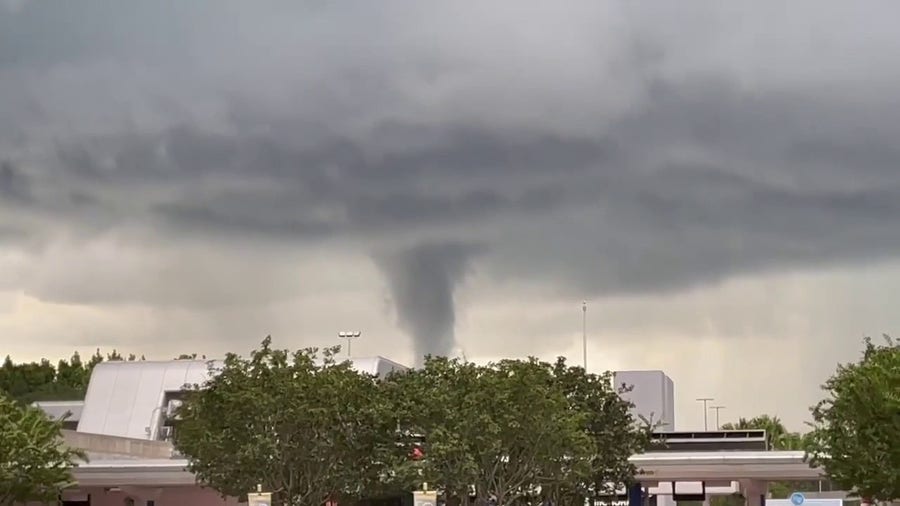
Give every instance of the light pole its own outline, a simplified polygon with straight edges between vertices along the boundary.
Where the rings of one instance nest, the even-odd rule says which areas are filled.
[[[720,430],[720,421],[719,414],[720,410],[725,409],[725,406],[719,405],[717,406],[711,406],[710,409],[715,410],[715,412],[716,430]]]
[[[707,417],[708,410],[707,403],[715,399],[711,398],[697,398],[696,400],[703,403],[704,426],[704,431],[708,431],[708,415]]]
[[[361,337],[361,332],[357,331],[352,332],[339,332],[338,336],[342,339],[347,339],[347,355],[348,359],[352,359],[351,348],[352,339]]]
[[[586,321],[587,304],[584,300],[582,305],[583,313],[583,333],[582,337],[583,345],[583,365],[586,373],[587,371],[587,344]]]

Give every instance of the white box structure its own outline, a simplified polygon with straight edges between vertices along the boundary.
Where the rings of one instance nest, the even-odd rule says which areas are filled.
[[[656,424],[655,430],[661,432],[675,431],[674,388],[674,383],[663,371],[653,370],[647,371],[618,371],[614,373],[615,387],[620,388],[623,384],[631,387],[631,391],[624,393],[622,397],[633,403],[632,414],[639,421],[641,416]]]

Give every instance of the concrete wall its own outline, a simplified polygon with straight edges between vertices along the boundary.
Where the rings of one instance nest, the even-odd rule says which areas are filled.
[[[167,442],[146,440],[94,434],[79,433],[74,431],[64,430],[62,433],[65,444],[70,447],[84,450],[90,454],[97,454],[118,457],[153,459],[167,459],[172,457],[173,453],[172,445]]]

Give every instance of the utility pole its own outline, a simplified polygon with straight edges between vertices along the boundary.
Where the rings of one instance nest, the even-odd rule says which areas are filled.
[[[708,431],[708,402],[714,400],[713,398],[699,398],[695,399],[699,402],[702,402],[703,406],[704,426],[704,431]]]
[[[709,408],[715,411],[716,430],[720,430],[721,427],[719,414],[720,410],[725,409],[725,406],[719,405],[717,406],[712,406]]]
[[[352,339],[358,338],[361,336],[361,332],[357,331],[352,332],[339,332],[338,335],[339,338],[347,340],[347,358],[352,359],[351,348]]]
[[[582,327],[583,333],[582,337],[583,345],[583,365],[586,373],[587,371],[587,341],[586,322],[587,304],[584,300],[582,305],[583,313],[583,323]]]

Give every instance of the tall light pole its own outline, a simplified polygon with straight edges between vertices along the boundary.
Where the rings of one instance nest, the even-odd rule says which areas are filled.
[[[338,336],[342,339],[347,339],[347,355],[348,359],[352,358],[351,347],[352,339],[361,337],[361,332],[357,331],[352,332],[339,332]]]
[[[715,399],[711,398],[697,398],[696,400],[703,403],[704,426],[704,431],[708,431],[708,410],[707,403]]]
[[[583,313],[583,333],[582,337],[583,345],[583,365],[586,373],[587,371],[587,343],[586,320],[587,304],[584,300],[582,305]]]
[[[721,405],[716,405],[718,406],[712,406],[709,408],[715,411],[716,430],[720,430],[720,421],[719,414],[720,410],[725,409],[725,406]]]

